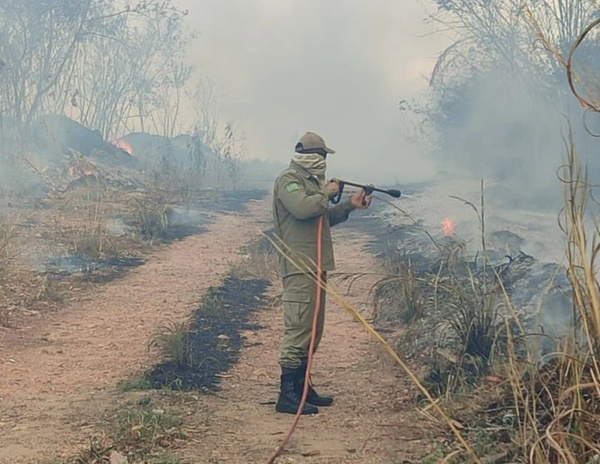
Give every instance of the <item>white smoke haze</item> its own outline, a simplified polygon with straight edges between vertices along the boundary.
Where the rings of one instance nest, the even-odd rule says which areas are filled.
[[[202,32],[190,55],[191,60],[199,64],[198,70],[218,82],[224,88],[223,111],[243,128],[249,154],[287,164],[297,138],[306,130],[318,131],[337,152],[329,158],[329,176],[383,184],[425,181],[454,182],[458,178],[471,180],[477,190],[480,177],[485,177],[491,197],[512,208],[543,209],[556,213],[562,204],[562,191],[555,173],[565,157],[566,113],[575,122],[574,129],[580,135],[581,110],[564,86],[560,100],[543,94],[538,81],[524,78],[528,73],[511,70],[509,62],[494,66],[473,81],[468,94],[441,128],[429,128],[417,114],[399,110],[400,100],[426,102],[429,97],[429,81],[438,57],[457,38],[455,31],[438,32],[445,27],[425,21],[439,7],[435,3],[412,0],[392,1],[308,1],[304,2],[264,0],[254,2],[209,0],[198,4],[190,0],[180,0],[181,6],[190,10],[189,21]],[[520,19],[502,38],[511,47],[541,56],[546,52],[529,45],[535,41]],[[476,61],[470,62],[458,63],[457,76]],[[579,138],[583,157],[591,139]]]
[[[329,175],[357,181],[387,184],[429,181],[452,184],[466,179],[477,192],[479,177],[485,177],[489,199],[510,208],[539,209],[556,212],[561,203],[561,189],[555,173],[564,156],[565,113],[577,122],[582,113],[571,95],[564,91],[558,100],[543,95],[536,80],[522,78],[528,74],[515,72],[510,63],[493,64],[495,49],[475,48],[476,55],[467,57],[449,67],[445,60],[435,76],[448,90],[459,81],[457,77],[474,63],[484,64],[478,78],[474,78],[455,102],[446,97],[443,109],[432,109],[438,103],[440,86],[430,89],[428,84],[441,53],[460,36],[463,30],[435,31],[443,27],[424,20],[445,2],[409,0],[298,1],[260,0],[256,2],[208,0],[174,0],[172,5],[189,10],[184,25],[200,33],[187,52],[187,63],[193,70],[193,77],[180,103],[179,114],[183,116],[176,127],[164,127],[165,133],[176,135],[193,127],[201,115],[210,123],[217,118],[232,122],[244,148],[237,150],[247,158],[257,158],[273,162],[263,180],[289,161],[295,143],[305,130],[318,131],[337,152],[329,158]],[[522,40],[524,26],[518,20],[515,27],[502,36],[507,46],[541,55],[542,50],[530,50],[531,36]],[[432,105],[426,119],[419,113],[399,110],[400,101],[419,101],[422,106]],[[141,130],[133,118],[116,131],[102,127],[103,135],[121,136]],[[194,82],[200,78],[215,85],[203,87],[204,95],[194,94]],[[441,110],[444,121],[432,125],[431,116]],[[158,112],[168,126],[169,111]],[[0,176],[13,176],[3,165]],[[84,110],[69,108],[73,114]],[[583,131],[575,124],[579,137]],[[587,144],[581,143],[583,156]]]
[[[431,146],[413,142],[415,119],[398,111],[398,103],[401,98],[414,97],[427,88],[427,80],[439,53],[449,42],[443,34],[427,35],[432,29],[424,23],[430,4],[413,0],[387,1],[308,0],[302,1],[259,0],[254,2],[209,0],[198,3],[192,0],[180,0],[181,6],[190,10],[189,21],[202,32],[190,58],[201,64],[199,70],[221,84],[225,90],[223,111],[243,127],[251,155],[287,164],[297,140],[307,130],[318,132],[337,152],[329,161],[330,176],[347,177],[362,182],[382,183],[416,181],[430,178],[436,171],[429,155]]]
[[[364,182],[400,184],[426,181],[430,186],[400,201],[400,206],[435,234],[440,233],[444,219],[452,219],[458,236],[467,241],[469,252],[480,250],[480,232],[474,211],[450,196],[459,196],[479,206],[480,178],[485,178],[486,232],[509,230],[522,238],[520,250],[543,262],[564,262],[565,241],[557,223],[564,193],[556,172],[567,156],[565,140],[571,123],[580,157],[590,164],[595,179],[594,140],[584,133],[580,123],[583,111],[568,90],[563,68],[549,62],[548,53],[536,44],[533,28],[516,12],[517,2],[455,1],[451,2],[311,0],[304,2],[265,0],[249,3],[238,0],[231,2],[208,1],[197,7],[189,1],[190,18],[203,33],[192,55],[205,61],[202,69],[225,87],[224,111],[243,126],[250,153],[259,157],[287,163],[297,138],[306,130],[318,131],[337,152],[329,158],[329,175]],[[480,8],[483,20],[492,24],[490,37],[471,37],[469,29],[434,34],[436,28],[423,20],[438,7],[465,6],[461,11]],[[552,10],[558,3],[545,1],[538,12],[551,37],[564,52],[593,12],[587,11],[561,30],[562,17],[553,23]],[[544,325],[554,324],[563,329],[570,313],[569,304],[540,311]],[[433,87],[428,84],[438,57],[458,37],[468,39],[454,60],[451,54],[441,62]],[[402,214],[389,210],[386,219],[392,223],[407,222]],[[503,24],[494,8],[512,12],[508,24]],[[405,99],[415,111],[400,111],[399,103]],[[449,20],[460,28],[461,22],[453,17]]]
[[[270,162],[264,165],[254,161],[245,166],[246,174],[268,184],[279,168],[288,163],[297,139],[307,130],[318,132],[337,153],[329,158],[329,175],[361,182],[398,185],[426,181],[436,186],[417,197],[406,198],[403,207],[438,231],[445,216],[455,217],[459,231],[470,237],[477,233],[475,219],[466,208],[448,196],[459,195],[477,204],[480,178],[484,177],[490,226],[509,226],[526,239],[530,249],[555,261],[564,249],[556,219],[563,198],[556,172],[565,157],[566,114],[571,120],[581,154],[585,159],[595,141],[581,129],[581,109],[566,87],[563,70],[547,65],[543,50],[532,49],[533,37],[520,18],[483,46],[465,49],[471,56],[446,55],[438,68],[434,68],[444,50],[465,32],[464,28],[439,31],[445,26],[425,20],[447,3],[453,5],[461,1],[313,0],[204,1],[174,0],[172,5],[189,11],[184,25],[199,32],[185,56],[193,75],[175,108],[174,94],[154,96],[143,104],[156,104],[158,121],[148,118],[150,137],[145,136],[136,118],[120,120],[116,130],[108,124],[100,130],[106,139],[124,138],[132,143],[140,137],[147,141],[188,132],[200,123],[204,138],[212,142],[223,135],[224,122],[231,122],[236,134],[235,146],[210,145],[226,151],[231,148],[239,155]],[[36,175],[25,166],[14,168],[0,161],[0,181],[20,179],[19,188],[34,188]],[[56,156],[55,149],[48,144],[44,153],[27,152],[44,169],[44,160]],[[170,51],[153,42],[160,52],[152,65],[163,71],[161,60]],[[65,106],[72,115],[83,113],[81,95],[73,95],[79,106]],[[510,49],[515,62],[498,59],[498,49]],[[89,76],[79,76],[78,85],[90,85]],[[417,111],[402,111],[407,100]],[[2,122],[5,132],[11,132],[9,119]],[[569,37],[563,37],[563,48],[568,48]],[[537,66],[537,72],[528,73],[528,66]],[[199,94],[193,86],[200,79]],[[181,116],[175,125],[174,113]],[[186,158],[185,149],[178,156]],[[469,72],[477,64],[477,72]]]

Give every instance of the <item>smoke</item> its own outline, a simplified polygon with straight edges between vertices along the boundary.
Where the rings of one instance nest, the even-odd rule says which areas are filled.
[[[329,175],[369,182],[388,183],[421,181],[450,175],[475,180],[483,176],[490,187],[489,193],[509,207],[538,208],[557,210],[562,202],[562,189],[556,173],[566,154],[564,139],[567,133],[565,114],[580,127],[581,112],[563,80],[560,102],[527,77],[528,71],[493,62],[489,50],[479,50],[485,72],[472,79],[456,102],[443,102],[457,108],[444,108],[446,120],[423,137],[419,114],[399,111],[398,101],[427,98],[428,82],[439,54],[456,39],[435,31],[424,20],[436,7],[432,2],[404,1],[310,0],[301,3],[281,0],[259,0],[254,2],[207,0],[199,6],[191,0],[180,0],[181,6],[190,10],[190,23],[202,33],[191,55],[201,73],[209,75],[225,88],[224,113],[244,128],[249,155],[286,163],[298,138],[307,130],[317,131],[338,152],[329,158]],[[506,41],[509,48],[533,43],[535,38],[518,38],[507,31]],[[583,154],[588,143],[578,127],[574,127]],[[539,49],[531,53],[542,56],[546,51]],[[520,56],[531,52],[531,46],[526,49]]]
[[[552,101],[532,84],[518,78],[519,75],[500,68],[495,68],[472,79],[452,101],[445,102],[445,113],[451,116],[440,127],[441,146],[437,154],[438,162],[454,176],[486,179],[491,186],[489,193],[491,199],[510,207],[554,209],[560,207],[562,200],[562,190],[557,171],[564,161],[566,154],[565,138],[568,130],[565,114],[572,110],[562,102]]]
[[[307,130],[318,132],[337,153],[330,158],[329,175],[367,182],[417,181],[434,175],[434,164],[429,156],[430,146],[412,141],[416,120],[398,110],[398,101],[408,96],[415,96],[425,89],[437,55],[447,43],[442,35],[422,36],[431,31],[423,22],[427,10],[415,0],[389,1],[308,0],[304,2],[277,0],[259,0],[254,2],[209,0],[199,4],[191,0],[180,0],[181,6],[190,10],[190,23],[202,33],[190,58],[200,65],[199,72],[208,74],[226,89],[223,113],[237,121],[244,129],[250,155],[287,163],[298,138]]]

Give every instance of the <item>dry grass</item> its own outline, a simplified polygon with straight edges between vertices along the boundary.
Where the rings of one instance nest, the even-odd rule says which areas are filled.
[[[137,191],[138,181],[131,179],[132,188],[111,170],[106,171],[94,164],[87,164],[77,171],[85,171],[86,175],[72,176],[60,166],[42,170],[27,160],[30,169],[37,174],[47,188],[47,195],[39,199],[4,196],[3,210],[7,216],[20,218],[0,225],[0,326],[18,326],[26,315],[58,309],[74,291],[81,292],[98,277],[98,281],[121,272],[120,265],[103,263],[119,263],[111,258],[131,258],[140,256],[152,249],[157,241],[147,237],[163,234],[170,225],[164,219],[164,211],[156,215],[154,198],[161,195],[148,189]],[[90,263],[90,267],[80,268],[79,262]],[[71,257],[75,264],[69,268]],[[7,196],[11,192],[1,192]],[[85,279],[80,278],[83,272]]]
[[[70,230],[71,242],[71,247],[74,253],[94,258],[119,255],[119,245],[117,237],[110,233],[107,227],[107,222],[114,204],[115,193],[98,179],[89,178],[80,192],[74,193],[72,207],[80,213],[81,222],[74,228]]]
[[[265,236],[281,256],[288,260],[298,270],[303,272],[325,291],[327,295],[343,308],[369,332],[395,361],[406,374],[429,403],[437,418],[443,421],[454,435],[461,445],[461,450],[468,456],[472,463],[482,464],[482,462],[464,436],[457,424],[447,412],[442,404],[434,398],[412,368],[407,364],[393,348],[369,322],[350,304],[344,298],[333,286],[330,282],[320,282],[314,274],[305,272],[305,269],[310,268],[311,264],[308,259],[302,258],[287,245],[277,237],[269,237]]]
[[[252,278],[270,280],[277,278],[279,266],[278,259],[276,251],[267,238],[263,238],[240,250],[244,259],[239,262],[234,264],[231,269],[232,274],[240,278]]]
[[[0,304],[0,327],[7,327],[10,325],[11,313],[10,308],[4,306],[4,288],[10,277],[12,262],[15,256],[14,246],[13,246],[17,231],[16,223],[8,225],[0,225],[0,297],[3,301]]]
[[[568,240],[567,257],[567,270],[573,289],[574,310],[577,322],[562,349],[545,362],[536,362],[536,353],[525,353],[511,328],[524,326],[506,316],[504,328],[497,318],[496,301],[503,297],[514,319],[518,314],[511,302],[500,275],[486,262],[484,208],[468,204],[477,212],[480,222],[484,260],[482,273],[476,274],[458,251],[449,250],[436,276],[416,276],[409,271],[388,277],[403,285],[396,287],[402,305],[415,300],[414,293],[420,281],[428,282],[435,294],[433,309],[444,317],[459,341],[459,351],[446,356],[450,361],[445,381],[457,385],[465,385],[461,378],[473,374],[466,366],[474,366],[476,382],[472,382],[470,388],[447,392],[447,396],[436,400],[425,385],[380,335],[339,294],[329,283],[323,285],[329,295],[350,312],[386,349],[420,390],[428,405],[422,410],[423,416],[455,434],[459,447],[447,448],[439,462],[458,463],[487,462],[520,462],[534,464],[590,464],[600,456],[600,365],[598,360],[600,341],[600,298],[596,272],[596,257],[600,251],[600,225],[591,230],[586,229],[587,208],[592,197],[586,171],[578,161],[573,140],[569,138],[567,145],[568,155],[562,174],[565,190],[565,206],[561,219],[562,228]],[[284,243],[273,242],[279,253],[289,258],[289,251]],[[295,265],[301,270],[303,262]]]
[[[191,328],[189,320],[179,321],[170,320],[157,329],[156,333],[151,338],[149,344],[149,348],[156,348],[166,361],[174,363],[178,368],[191,367],[194,365],[193,350],[191,343],[190,334]]]
[[[155,172],[145,173],[108,165],[104,161],[92,158],[67,150],[62,159],[46,167],[37,165],[23,154],[17,157],[29,173],[38,177],[36,196],[30,194],[18,196],[8,189],[0,189],[3,219],[0,228],[0,326],[19,326],[28,315],[56,310],[76,292],[80,293],[95,283],[104,282],[122,274],[129,266],[130,259],[141,258],[156,247],[200,231],[203,219],[177,217],[177,207],[205,208],[207,202],[204,181],[200,182],[195,171],[186,170],[166,160]],[[4,216],[21,218],[13,225],[7,224]]]
[[[600,455],[600,330],[600,300],[596,258],[600,250],[600,229],[598,219],[590,211],[590,206],[596,205],[593,195],[594,186],[589,183],[587,169],[580,163],[572,133],[569,129],[566,145],[567,158],[559,174],[564,186],[564,207],[558,220],[567,240],[566,254],[567,272],[572,288],[573,307],[575,323],[561,349],[554,353],[551,360],[543,365],[525,362],[516,354],[515,339],[509,340],[510,355],[506,367],[506,388],[501,397],[514,418],[514,440],[519,446],[519,456],[524,462],[544,464],[565,463],[569,464],[598,462]],[[600,20],[590,25],[576,42],[567,58],[548,40],[531,11],[527,10],[529,19],[544,46],[565,68],[570,78],[574,78],[583,89],[588,102],[594,102],[586,108],[598,111],[598,75],[591,80],[575,76],[571,64],[571,57],[587,32],[599,24]],[[590,218],[593,222],[593,228],[587,225]],[[576,95],[585,107],[586,102]]]
[[[415,272],[413,263],[396,253],[390,252],[389,261],[390,274],[380,281],[374,288],[374,317],[381,321],[399,321],[404,324],[411,324],[425,316],[427,303],[426,295],[428,290],[426,283],[419,279]]]
[[[490,367],[492,372],[473,390],[445,397],[445,405],[455,418],[463,424],[474,447],[478,447],[479,437],[483,431],[510,460],[533,464],[585,464],[594,462],[600,455],[600,364],[598,359],[600,335],[600,309],[599,288],[595,271],[599,243],[600,229],[596,225],[591,231],[585,226],[593,187],[588,183],[586,169],[580,165],[572,138],[568,138],[568,157],[561,174],[565,190],[565,206],[561,215],[561,226],[567,238],[567,272],[571,282],[576,323],[570,330],[570,335],[559,349],[538,361],[535,353],[523,353],[516,336],[508,329],[505,345],[506,355],[494,360]],[[447,462],[471,462],[463,455],[457,455]],[[510,301],[505,292],[508,306]]]
[[[12,224],[13,225],[0,225],[0,272],[8,267],[11,261],[14,256],[13,253],[12,243],[14,238],[16,234],[16,225]]]
[[[482,249],[473,260],[467,257],[464,243],[453,238],[442,242],[436,241],[426,230],[422,230],[438,251],[436,261],[428,270],[415,271],[413,264],[398,252],[389,255],[390,261],[387,265],[388,275],[378,283],[375,290],[376,320],[380,323],[401,323],[404,327],[398,343],[399,351],[416,357],[425,354],[422,359],[428,366],[429,372],[423,379],[430,391],[436,395],[472,388],[479,378],[487,374],[497,352],[502,350],[501,341],[505,339],[504,330],[498,315],[498,302],[502,297],[500,278],[488,262],[485,235],[485,213],[484,188],[482,181],[480,207],[459,197],[453,197],[461,201],[475,212],[481,232],[480,242]],[[404,215],[412,220],[402,209],[395,207]]]
[[[150,396],[145,396],[124,405],[110,417],[106,418],[103,433],[90,438],[89,443],[73,456],[49,459],[48,464],[106,464],[125,459],[130,464],[181,464],[182,460],[170,451],[177,446],[178,441],[185,439],[181,415]]]
[[[518,436],[524,457],[535,463],[578,463],[587,462],[600,453],[600,364],[597,357],[600,338],[600,303],[597,278],[595,271],[599,232],[598,226],[590,232],[586,227],[587,207],[591,197],[592,186],[588,183],[586,170],[579,163],[573,139],[569,137],[567,145],[568,157],[562,172],[562,178],[565,189],[565,205],[561,218],[561,226],[567,238],[568,275],[573,289],[574,308],[577,320],[570,337],[561,353],[556,353],[552,362],[540,368],[519,362],[515,355],[510,357],[507,369],[518,427]]]

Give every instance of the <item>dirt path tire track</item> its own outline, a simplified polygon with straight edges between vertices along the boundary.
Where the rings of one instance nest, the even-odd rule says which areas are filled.
[[[80,301],[18,333],[0,332],[0,464],[34,463],[49,457],[53,452],[69,448],[89,434],[85,427],[92,427],[91,421],[115,399],[110,396],[118,382],[154,364],[146,344],[154,330],[169,318],[180,318],[191,314],[209,286],[219,284],[232,264],[239,258],[239,250],[258,236],[261,223],[269,220],[269,204],[266,200],[250,202],[247,214],[221,215],[204,234],[190,237],[167,247],[152,255],[144,265],[131,271],[122,279],[100,287]]]
[[[266,201],[253,203],[248,214],[223,216],[205,233],[174,244],[157,253],[143,266],[134,270],[122,279],[101,287],[93,295],[14,337],[4,336],[0,341],[0,464],[38,463],[58,452],[72,450],[97,432],[98,418],[122,399],[114,390],[118,382],[154,364],[146,348],[148,338],[154,329],[170,317],[179,318],[191,313],[208,287],[220,283],[230,267],[239,257],[239,248],[258,237],[258,228],[269,227],[269,207]],[[413,389],[406,378],[364,329],[333,302],[329,300],[325,337],[316,359],[314,379],[319,390],[336,396],[335,406],[322,409],[317,416],[303,418],[290,444],[277,463],[304,463],[337,464],[345,463],[390,464],[413,462],[431,439],[431,431],[418,427],[420,421],[414,412]],[[221,391],[213,395],[197,395],[185,414],[191,433],[180,452],[188,462],[196,464],[221,463],[263,463],[280,442],[294,416],[277,414],[273,404],[278,394],[279,370],[277,363],[282,326],[281,307],[274,304],[257,314],[256,321],[263,329],[244,333],[247,342],[239,362],[222,378]],[[338,272],[375,271],[379,267],[374,258],[364,251],[365,237],[349,228],[334,229]],[[346,297],[356,308],[369,309],[368,292],[376,279],[365,278],[354,283]],[[270,291],[274,298],[281,292],[277,279]],[[348,285],[332,279],[337,288],[343,291]]]
[[[410,463],[426,449],[425,442],[431,442],[432,432],[419,426],[423,423],[414,412],[414,389],[407,378],[359,323],[355,322],[347,312],[329,299],[324,340],[315,358],[314,380],[318,391],[335,395],[335,406],[320,409],[319,415],[302,417],[290,444],[277,463],[304,463],[337,464],[345,463],[388,464]],[[275,413],[274,404],[260,404],[276,401],[279,385],[279,368],[277,363],[282,329],[281,307],[276,303],[257,315],[256,322],[263,328],[257,333],[246,333],[247,345],[238,364],[231,369],[222,384],[222,391],[215,397],[201,399],[197,415],[189,420],[203,424],[205,432],[183,451],[187,461],[195,463],[263,464],[281,441],[294,416]],[[364,251],[365,237],[349,228],[334,230],[337,272],[373,272],[380,268],[373,257]],[[349,284],[333,280],[334,284],[356,308],[367,311],[372,306],[368,294],[377,277],[357,280],[346,293]],[[271,292],[275,298],[281,291],[280,283],[274,282]]]

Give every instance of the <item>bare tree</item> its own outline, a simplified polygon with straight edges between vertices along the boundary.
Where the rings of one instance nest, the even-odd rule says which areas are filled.
[[[194,132],[200,136],[204,144],[210,147],[214,147],[222,124],[221,109],[221,105],[222,91],[219,87],[213,80],[204,77],[199,79],[193,93],[188,93],[188,99],[192,102],[191,106],[194,112]]]
[[[533,85],[548,86],[548,74],[559,71],[558,63],[550,59],[548,54],[540,53],[539,43],[525,13],[525,8],[528,4],[518,0],[435,0],[440,9],[431,19],[454,30],[459,38],[441,54],[431,78],[433,87],[442,89],[452,82],[464,81],[483,70],[500,65],[506,69],[520,73],[520,78],[530,80]],[[562,47],[569,47],[585,25],[600,12],[600,4],[599,0],[542,0],[531,3],[528,7],[546,31],[550,31],[550,39]]]
[[[179,113],[178,97],[190,74],[190,68],[183,65],[185,49],[195,35],[184,30],[183,22],[186,12],[176,9],[169,0],[145,0],[118,10],[111,0],[4,0],[0,5],[0,57],[2,64],[0,76],[1,106],[2,114],[24,128],[28,127],[37,116],[44,113],[68,114],[87,126],[98,130],[107,138],[130,128],[135,124],[143,130],[150,124],[155,131],[173,134]]]
[[[172,15],[163,21],[153,23],[150,27],[157,39],[157,45],[151,65],[151,72],[154,82],[154,87],[150,92],[138,93],[138,101],[142,102],[146,99],[146,105],[150,104],[154,111],[152,118],[155,132],[168,137],[173,137],[177,127],[180,111],[182,93],[187,85],[192,73],[192,67],[185,64],[185,52],[191,41],[197,37],[194,32],[186,33],[183,27],[183,15]]]
[[[538,0],[534,1],[510,0],[434,0],[439,9],[430,19],[455,34],[455,41],[440,54],[431,76],[427,102],[403,101],[400,108],[418,116],[420,129],[425,128],[428,132],[421,138],[434,141],[433,153],[446,167],[475,175],[488,177],[504,185],[517,185],[528,179],[528,202],[546,206],[550,201],[544,190],[555,178],[555,169],[561,161],[559,152],[561,127],[565,114],[580,118],[580,110],[569,91],[563,66],[547,48],[549,43],[556,44],[565,56],[584,27],[600,14],[600,0]],[[578,70],[592,68],[596,76],[600,75],[600,66],[597,59],[600,40],[596,33],[578,52],[577,61]],[[574,136],[582,149],[589,143],[582,131],[574,130]],[[546,32],[547,41],[541,40],[535,25]],[[594,73],[578,72],[578,77]],[[552,201],[561,201],[559,193]]]
[[[223,137],[217,140],[216,146],[220,164],[216,169],[222,177],[221,173],[223,170],[231,182],[234,191],[241,180],[241,161],[245,151],[245,139],[244,135],[239,133],[233,122],[229,121],[223,126]]]
[[[184,55],[187,47],[196,35],[192,32],[187,34],[182,23],[186,13],[171,7],[169,2],[153,3],[147,1],[128,11],[126,15],[110,17],[111,23],[103,25],[95,36],[99,38],[90,45],[94,48],[88,54],[88,63],[82,65],[78,87],[88,91],[79,93],[83,106],[85,96],[90,95],[94,100],[87,102],[87,110],[82,117],[86,125],[98,128],[106,138],[113,138],[120,134],[134,129],[172,136],[179,116],[179,97],[182,87],[186,85],[192,69],[184,64]]]
[[[6,0],[0,4],[0,55],[6,64],[0,82],[2,94],[2,109],[4,115],[27,125],[37,116],[44,103],[45,97],[62,98],[53,92],[64,73],[69,71],[79,51],[85,24],[89,17],[92,0],[78,2],[71,0]]]

